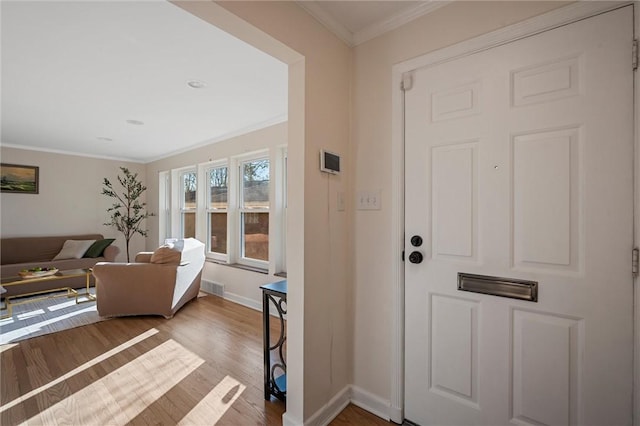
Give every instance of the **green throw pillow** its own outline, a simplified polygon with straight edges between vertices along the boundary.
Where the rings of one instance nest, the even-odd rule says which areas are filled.
[[[95,258],[103,256],[103,251],[116,239],[102,239],[95,242],[88,248],[83,257],[86,258]]]

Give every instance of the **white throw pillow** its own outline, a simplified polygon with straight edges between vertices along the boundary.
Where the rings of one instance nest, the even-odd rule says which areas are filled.
[[[180,252],[182,252],[182,251],[184,247],[184,239],[177,239],[174,238],[170,239],[166,239],[164,244],[163,247],[167,247],[173,250]]]
[[[77,259],[82,258],[84,254],[89,248],[96,240],[66,240],[61,251],[53,258],[53,260],[70,259]]]

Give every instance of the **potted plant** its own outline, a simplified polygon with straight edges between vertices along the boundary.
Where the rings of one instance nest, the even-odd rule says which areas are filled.
[[[108,178],[104,178],[103,184],[102,195],[110,197],[114,199],[112,206],[107,211],[110,215],[109,222],[104,223],[105,226],[113,226],[124,235],[126,247],[127,262],[130,262],[129,244],[131,239],[136,233],[146,237],[148,232],[143,226],[143,221],[150,216],[155,215],[146,211],[146,203],[140,201],[140,198],[147,188],[138,179],[138,173],[131,173],[126,167],[120,167],[124,176],[118,175],[117,179],[123,189],[121,193],[116,192]]]

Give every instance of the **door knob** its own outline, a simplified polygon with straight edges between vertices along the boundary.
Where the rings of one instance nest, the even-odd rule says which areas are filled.
[[[409,256],[409,260],[411,263],[418,264],[422,262],[423,260],[423,256],[421,252],[417,251],[413,251]]]
[[[412,246],[416,247],[420,247],[422,245],[423,241],[422,237],[418,236],[419,235],[415,235],[413,236],[412,236],[410,241]]]

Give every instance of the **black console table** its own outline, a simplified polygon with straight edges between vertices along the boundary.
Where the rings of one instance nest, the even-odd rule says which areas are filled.
[[[287,291],[287,280],[269,284],[261,286],[263,297],[263,320],[264,352],[264,392],[265,400],[270,400],[272,395],[281,400],[286,402],[286,365],[284,349],[286,338],[285,322]],[[271,346],[270,329],[270,314],[269,312],[270,300],[277,310],[280,322],[280,335],[276,343]],[[274,358],[272,363],[272,352],[276,352]]]

